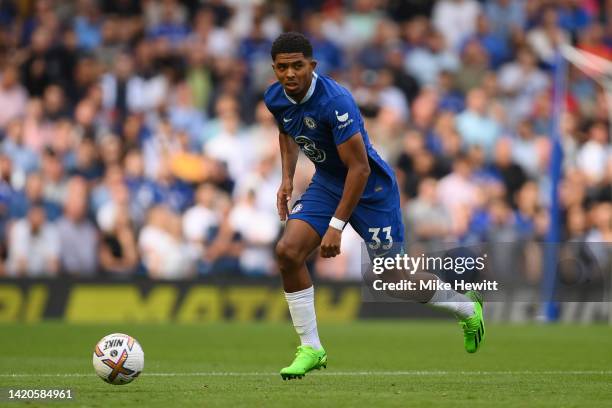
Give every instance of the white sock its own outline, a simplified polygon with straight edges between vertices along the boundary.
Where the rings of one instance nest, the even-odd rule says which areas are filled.
[[[314,303],[314,289],[312,285],[311,287],[300,291],[289,293],[285,292],[285,296],[288,304],[294,327],[301,340],[301,344],[310,346],[317,350],[321,348],[321,344],[319,339],[317,327]]]
[[[461,319],[472,316],[475,313],[473,301],[465,295],[453,290],[435,290],[433,297],[426,303],[435,307],[450,311],[457,315]]]

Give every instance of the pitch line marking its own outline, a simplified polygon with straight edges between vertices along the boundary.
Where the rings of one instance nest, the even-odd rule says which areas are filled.
[[[475,375],[473,374],[482,375],[612,375],[612,371],[608,370],[557,370],[541,371],[517,370],[515,371],[341,371],[335,372],[331,371],[316,373],[314,374],[318,376],[424,376]],[[156,377],[219,377],[278,376],[279,374],[275,372],[181,372],[183,373],[144,372],[142,375]],[[61,374],[43,373],[39,374],[29,373],[1,373],[0,378],[19,378],[52,377],[56,378],[67,377],[95,377],[95,373],[71,373]]]

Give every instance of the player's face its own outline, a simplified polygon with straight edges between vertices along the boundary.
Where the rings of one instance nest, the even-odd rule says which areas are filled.
[[[312,79],[312,74],[317,62],[309,58],[305,58],[302,53],[283,53],[277,54],[272,66],[278,80],[287,94],[299,100],[306,94]]]

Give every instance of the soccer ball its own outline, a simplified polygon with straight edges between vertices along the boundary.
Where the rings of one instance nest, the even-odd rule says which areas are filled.
[[[132,337],[126,334],[118,333],[114,333],[106,336],[99,341],[96,345],[93,354],[93,364],[96,374],[108,383],[118,385],[126,384],[131,382],[142,372],[144,365],[144,353],[142,348],[138,342]]]

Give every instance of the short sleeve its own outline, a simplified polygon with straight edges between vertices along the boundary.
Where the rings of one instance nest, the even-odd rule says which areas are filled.
[[[273,114],[276,123],[278,128],[279,132],[282,133],[286,134],[287,133],[284,128],[281,122],[280,116],[279,118],[276,114]]]
[[[286,133],[283,127],[281,120],[282,120],[278,112],[273,111],[266,103],[266,106],[274,118],[279,131],[279,132],[284,133]]]
[[[265,92],[264,97],[264,102],[269,112],[272,113],[280,133],[286,133],[282,124],[281,120],[280,113],[271,108],[270,98],[269,94],[269,90]]]
[[[358,107],[352,98],[348,95],[341,95],[331,100],[326,106],[326,112],[330,128],[332,132],[335,144],[337,145],[341,144],[360,131],[360,115]]]

